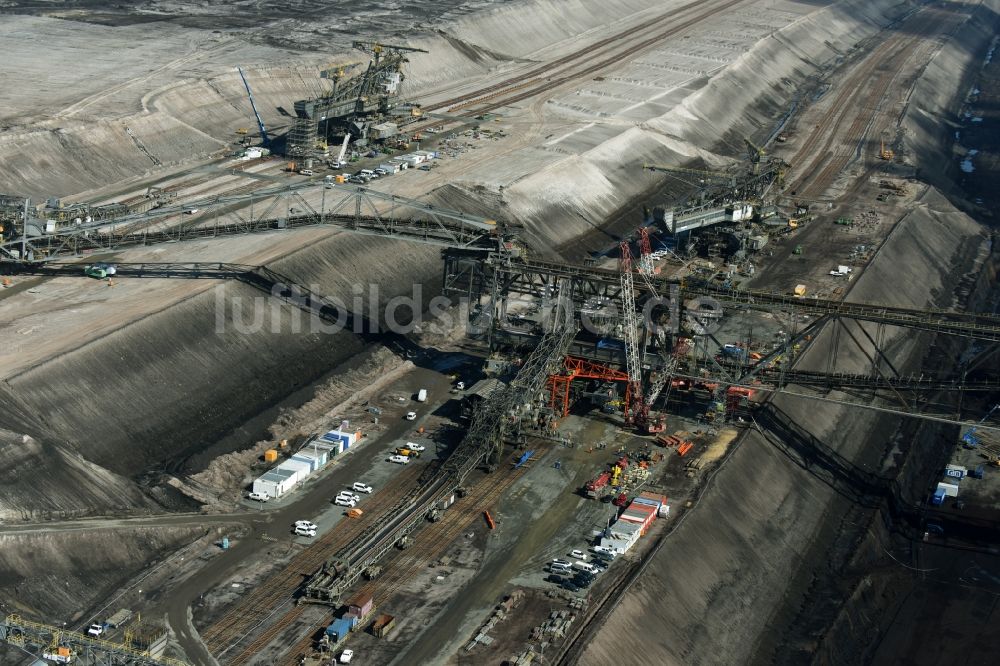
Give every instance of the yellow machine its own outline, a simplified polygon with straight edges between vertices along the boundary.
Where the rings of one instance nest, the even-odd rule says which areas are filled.
[[[612,470],[612,477],[610,483],[611,487],[615,487],[619,485],[621,479],[622,471],[621,467],[615,464]]]
[[[879,158],[883,160],[890,161],[894,158],[894,151],[893,151],[885,146],[884,140],[880,140],[880,147]]]

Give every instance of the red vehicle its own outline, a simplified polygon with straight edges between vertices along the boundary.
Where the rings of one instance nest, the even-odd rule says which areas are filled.
[[[601,490],[603,490],[609,483],[611,476],[610,472],[604,472],[585,485],[585,493],[588,498],[597,498]]]

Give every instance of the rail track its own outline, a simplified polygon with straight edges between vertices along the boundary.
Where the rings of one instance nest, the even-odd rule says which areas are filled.
[[[792,164],[804,164],[812,157],[807,168],[803,169],[789,188],[805,198],[818,196],[828,188],[847,165],[879,112],[880,104],[906,63],[920,46],[927,44],[927,38],[957,24],[958,12],[943,12],[927,7],[913,16],[904,26],[907,30],[907,34],[896,34],[887,39],[866,57],[862,66],[839,86],[843,91],[816,125],[828,131],[811,133],[794,158]],[[846,131],[841,132],[839,128],[853,114],[853,119]]]
[[[358,519],[345,519],[298,554],[279,572],[267,578],[265,582],[239,601],[222,616],[200,634],[210,652],[219,657],[233,649],[252,632],[272,618],[276,611],[292,601],[304,578],[312,574],[342,547],[386,518],[385,514],[403,496],[415,486],[422,466],[413,466],[402,470],[385,489],[371,497],[364,508],[364,514]]]
[[[708,6],[702,1],[689,3],[655,18],[641,26],[630,28],[524,73],[478,90],[424,107],[430,111],[446,108],[451,112],[475,107],[477,112],[486,112],[525,100],[577,79],[585,78],[688,28],[719,12],[741,3],[746,0],[730,0]],[[696,14],[671,25],[666,30],[658,30],[666,23],[686,15],[692,11]],[[642,39],[636,43],[619,43],[637,37]],[[413,129],[418,131],[437,123],[430,123]],[[582,64],[587,64],[583,69],[575,69]],[[595,57],[602,58],[593,63]],[[651,36],[642,36],[652,32]]]
[[[395,551],[383,565],[384,572],[376,579],[361,586],[357,592],[371,594],[376,607],[384,605],[412,576],[414,572],[439,556],[473,521],[482,519],[482,513],[494,505],[508,488],[521,477],[527,468],[523,467],[482,478],[449,508],[438,522],[426,526],[417,535],[410,546],[404,551]],[[317,627],[307,632],[287,650],[278,662],[282,666],[297,666],[300,655],[311,651],[315,634],[322,628]],[[290,618],[287,625],[295,620]]]

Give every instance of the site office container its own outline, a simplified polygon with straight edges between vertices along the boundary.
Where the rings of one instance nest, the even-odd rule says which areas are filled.
[[[275,471],[284,470],[292,472],[295,484],[303,480],[310,474],[311,470],[309,463],[297,460],[289,459],[275,468]]]
[[[317,441],[317,446],[329,446],[331,450],[331,455],[336,455],[344,452],[344,444],[342,440],[338,439],[327,439],[325,435]]]
[[[965,477],[968,471],[966,467],[952,464],[948,464],[945,468],[945,476],[961,480]]]
[[[291,456],[290,460],[295,461],[302,462],[308,465],[310,474],[320,468],[320,461],[318,458],[308,454],[296,453]]]
[[[642,533],[645,534],[655,518],[657,509],[651,506],[633,503],[623,512],[619,519],[639,524],[642,528]]]
[[[626,553],[634,545],[635,541],[610,537],[601,538],[601,546],[610,550],[619,555]]]
[[[939,482],[937,486],[937,490],[939,491],[943,490],[946,496],[953,497],[957,497],[959,490],[959,486],[955,484],[943,482]]]

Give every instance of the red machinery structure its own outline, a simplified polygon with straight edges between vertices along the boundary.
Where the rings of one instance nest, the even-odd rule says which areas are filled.
[[[582,359],[566,356],[564,363],[565,370],[562,374],[549,376],[548,383],[550,394],[550,404],[553,411],[561,416],[566,416],[569,412],[570,386],[571,382],[576,379],[583,379],[626,382],[625,408],[627,416],[630,402],[630,394],[631,388],[628,374],[605,366]]]

